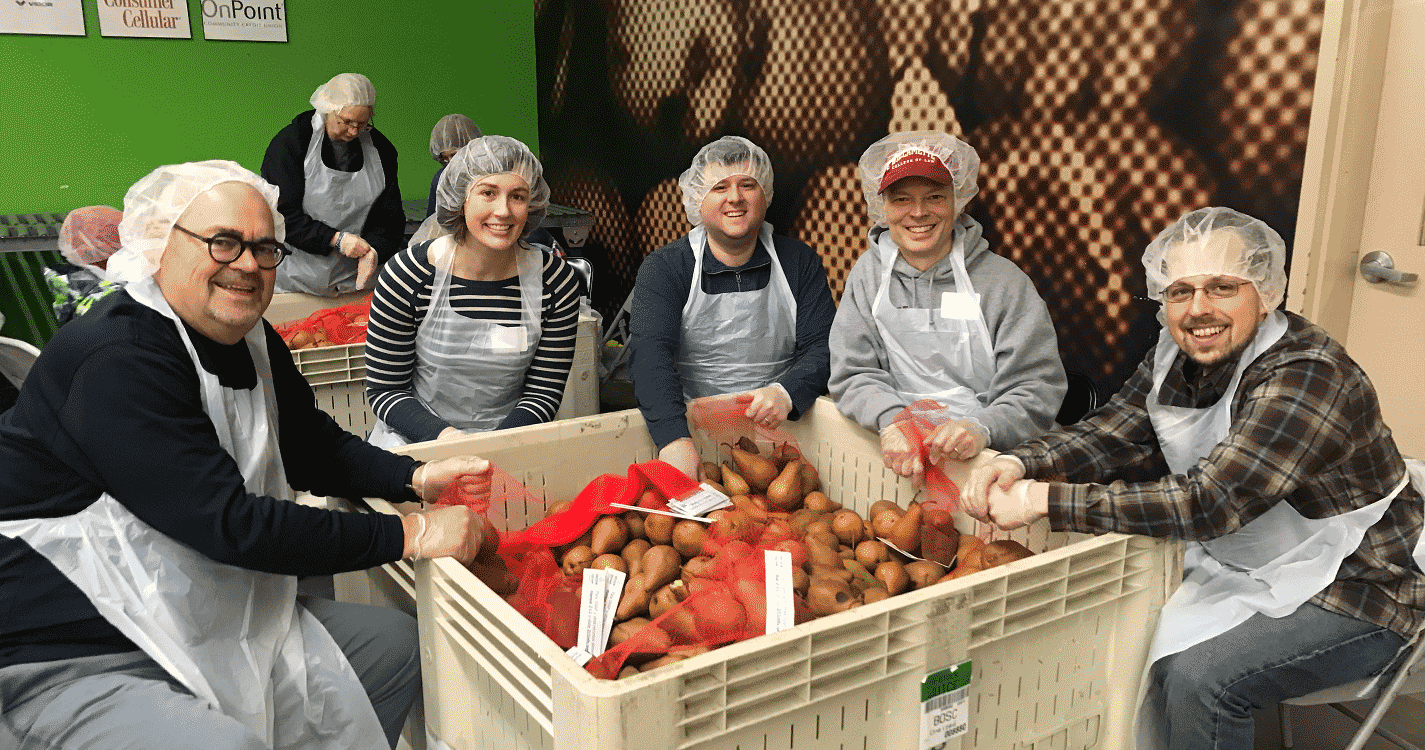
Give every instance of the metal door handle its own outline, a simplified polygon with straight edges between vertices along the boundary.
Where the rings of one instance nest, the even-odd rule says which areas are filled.
[[[1413,284],[1417,279],[1417,273],[1405,273],[1395,270],[1392,257],[1384,251],[1373,251],[1364,255],[1361,260],[1360,267],[1361,275],[1369,282],[1373,283],[1386,282],[1400,284]]]

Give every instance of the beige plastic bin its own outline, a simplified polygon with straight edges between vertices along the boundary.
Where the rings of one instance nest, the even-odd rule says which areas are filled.
[[[1130,745],[1133,699],[1156,618],[1169,590],[1180,546],[1140,536],[1051,534],[1044,523],[1009,535],[1043,554],[1006,566],[729,646],[628,680],[596,680],[464,568],[449,559],[421,562],[410,572],[403,562],[389,567],[404,599],[414,598],[420,621],[427,737],[431,748],[522,748],[552,750],[711,750],[715,748],[904,750],[918,747],[920,718],[919,683],[928,674],[969,659],[973,664],[968,731],[945,747],[993,750],[1115,750]],[[626,411],[453,441],[410,446],[404,450],[427,461],[469,452],[490,458],[536,494],[551,501],[572,498],[591,478],[655,456],[639,413]],[[875,436],[847,420],[824,398],[802,421],[788,425],[832,498],[863,513],[875,499],[887,498],[904,505],[915,496],[908,482],[884,470]],[[491,519],[500,528],[524,528],[541,516],[542,506],[494,508]],[[977,524],[962,516],[959,528],[974,533]],[[701,445],[704,457],[713,458],[715,446]]]
[[[369,434],[376,420],[367,403],[365,393],[364,343],[357,343],[291,351],[294,362],[312,387],[320,408],[329,414],[346,430],[363,437]],[[555,419],[566,419],[595,414],[599,411],[598,378],[595,356],[598,338],[597,321],[593,316],[580,315],[573,365],[566,384],[564,397]],[[348,304],[361,300],[371,292],[365,292],[328,298],[296,293],[276,294],[264,317],[275,325],[302,319],[319,310]]]

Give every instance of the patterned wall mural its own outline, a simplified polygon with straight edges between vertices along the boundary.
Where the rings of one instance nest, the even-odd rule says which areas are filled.
[[[536,0],[541,150],[556,202],[592,211],[597,219],[587,253],[596,264],[595,304],[609,318],[626,298],[644,255],[689,231],[675,181],[700,146],[724,133],[746,136],[767,150],[777,171],[769,222],[820,251],[836,298],[869,230],[855,164],[863,148],[889,132],[939,128],[972,143],[981,156],[980,194],[968,210],[984,225],[993,250],[1013,260],[1032,278],[1051,309],[1067,369],[1090,377],[1104,397],[1121,386],[1156,337],[1156,306],[1143,300],[1142,249],[1155,234],[1184,212],[1205,205],[1227,205],[1264,219],[1290,241],[1294,231],[1324,0],[701,0]]]

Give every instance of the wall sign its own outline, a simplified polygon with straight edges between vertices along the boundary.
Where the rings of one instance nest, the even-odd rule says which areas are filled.
[[[0,6],[0,33],[9,34],[63,35],[86,36],[81,0],[5,0]]]
[[[121,37],[191,38],[187,0],[97,0],[102,36]]]
[[[211,40],[230,40],[287,42],[285,0],[202,0],[201,4],[203,20],[204,38]]]

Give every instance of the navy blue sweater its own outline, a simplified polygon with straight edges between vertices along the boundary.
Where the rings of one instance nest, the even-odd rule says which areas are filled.
[[[400,519],[390,516],[330,512],[246,492],[237,464],[220,445],[212,423],[202,409],[198,374],[174,323],[120,291],[100,300],[88,313],[63,326],[45,348],[24,383],[16,405],[0,416],[0,521],[65,516],[80,512],[106,491],[149,525],[219,562],[265,572],[293,575],[321,575],[363,569],[397,560],[404,549]],[[345,432],[315,404],[313,394],[272,328],[263,322],[270,348],[279,419],[280,448],[290,486],[320,495],[415,500],[405,487],[415,460],[378,449]],[[133,650],[135,645],[102,619],[84,594],[22,540],[0,536],[0,666]],[[254,388],[258,376],[245,344],[221,345],[188,328],[203,367],[232,388]]]

